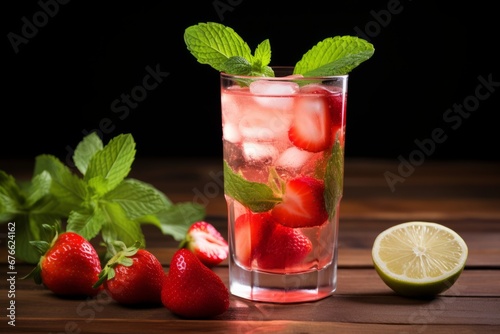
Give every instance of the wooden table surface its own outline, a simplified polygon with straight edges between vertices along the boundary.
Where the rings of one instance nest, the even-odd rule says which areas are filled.
[[[426,161],[419,166],[403,167],[398,160],[379,160],[347,159],[345,168],[345,185],[340,214],[338,288],[334,295],[316,302],[284,305],[252,302],[231,296],[229,311],[215,318],[208,320],[187,320],[179,318],[162,307],[140,309],[123,307],[103,296],[89,300],[67,300],[58,298],[32,281],[18,279],[32,269],[31,265],[16,263],[15,298],[7,298],[11,288],[7,281],[7,254],[5,244],[5,223],[1,227],[0,263],[1,271],[0,289],[1,303],[0,332],[15,333],[267,333],[331,333],[335,332],[360,333],[500,333],[500,162],[444,162]],[[448,226],[460,234],[468,244],[469,254],[465,270],[452,288],[431,300],[419,300],[404,298],[393,293],[376,274],[371,261],[371,247],[376,236],[390,226],[411,220],[432,221]],[[222,162],[217,160],[186,160],[136,159],[130,176],[149,183],[161,190],[174,202],[195,201],[205,205],[207,210],[206,219],[227,236],[226,210],[222,186]],[[178,243],[155,228],[145,228],[147,246],[162,262],[166,271]],[[33,161],[0,161],[0,168],[18,178],[30,178]],[[15,327],[8,325],[8,300],[15,300]],[[228,284],[228,264],[224,262],[213,270]],[[389,183],[387,175],[393,175]]]

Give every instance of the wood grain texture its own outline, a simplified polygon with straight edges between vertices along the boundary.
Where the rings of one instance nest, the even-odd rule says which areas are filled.
[[[346,162],[345,187],[340,211],[338,288],[334,295],[317,302],[285,305],[251,302],[232,296],[229,311],[213,319],[188,320],[177,317],[161,306],[150,308],[129,308],[118,305],[103,293],[90,300],[60,299],[30,280],[19,279],[33,268],[31,264],[16,263],[15,299],[6,298],[12,287],[7,279],[7,251],[3,237],[0,246],[0,308],[4,313],[0,321],[0,333],[269,333],[487,333],[500,333],[500,163],[482,162],[425,162],[391,190],[383,173],[398,173],[398,161],[354,160]],[[396,295],[378,278],[371,261],[371,247],[376,236],[386,228],[410,220],[434,221],[452,228],[463,237],[469,248],[469,255],[464,272],[454,286],[430,301],[405,298]],[[136,161],[130,176],[152,184],[164,192],[173,202],[198,201],[207,207],[206,220],[214,224],[227,237],[226,208],[222,189],[221,162],[212,160],[184,160],[148,159]],[[144,228],[148,249],[158,257],[167,273],[170,261],[179,243],[150,225]],[[31,177],[32,163],[27,161],[0,161],[0,169],[22,179]],[[15,300],[16,327],[8,326],[7,309],[9,300]],[[213,269],[227,285],[229,280],[227,260]],[[0,233],[5,233],[6,224],[1,224]]]

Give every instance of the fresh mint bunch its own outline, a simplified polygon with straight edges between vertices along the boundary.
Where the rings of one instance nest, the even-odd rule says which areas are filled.
[[[184,35],[184,41],[192,55],[197,59],[199,63],[206,64],[221,72],[240,75],[273,77],[274,73],[270,66],[271,54],[271,48],[268,38],[258,45],[253,55],[249,46],[234,30],[219,23],[207,22],[191,26],[186,29]],[[365,40],[354,36],[337,36],[327,38],[317,44],[303,55],[302,59],[294,66],[294,74],[299,74],[305,77],[343,75],[347,74],[360,64],[370,58],[374,53],[374,46]]]
[[[42,240],[43,225],[51,225],[61,219],[66,221],[66,230],[78,233],[89,240],[100,235],[104,243],[110,244],[118,240],[130,246],[138,242],[146,246],[141,224],[151,224],[159,228],[163,234],[170,235],[177,240],[182,240],[188,228],[193,222],[203,219],[205,212],[204,207],[195,203],[172,203],[165,194],[149,184],[132,178],[127,178],[135,158],[135,143],[131,134],[122,134],[115,137],[105,146],[97,134],[91,133],[82,140],[75,149],[73,159],[79,173],[74,173],[55,156],[44,154],[36,157],[33,178],[28,182],[19,182],[0,169],[0,223],[11,221],[16,222],[16,257],[30,263],[36,263],[40,256],[30,244],[30,241]]]

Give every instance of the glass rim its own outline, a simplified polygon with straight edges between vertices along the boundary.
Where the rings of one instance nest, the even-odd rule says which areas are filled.
[[[240,79],[247,79],[256,80],[260,79],[267,80],[286,81],[293,80],[323,80],[340,79],[340,78],[344,79],[348,78],[349,74],[341,75],[315,76],[301,77],[297,77],[289,75],[287,76],[270,77],[262,76],[253,76],[245,75],[231,74],[224,72],[220,72],[220,76],[224,78],[233,79],[235,78]],[[276,72],[276,70],[287,70],[291,73],[293,73],[294,66],[270,66]]]

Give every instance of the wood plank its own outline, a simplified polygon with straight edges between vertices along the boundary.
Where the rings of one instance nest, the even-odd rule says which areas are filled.
[[[338,274],[338,288],[335,295],[353,295],[357,296],[362,295],[395,295],[383,282],[378,276],[376,272],[373,268],[359,268],[339,267]],[[442,293],[443,296],[458,296],[485,297],[489,296],[496,297],[500,297],[500,270],[482,269],[466,269],[452,288],[447,291]],[[21,293],[21,297],[24,290],[44,290],[43,286],[37,285],[30,279],[22,280],[21,277],[29,273],[33,266],[24,265],[18,267],[16,278],[16,287]],[[218,266],[212,269],[221,277],[227,287],[229,284],[228,270],[227,266]],[[9,286],[8,282],[4,279],[7,275],[3,272],[0,284],[0,289],[7,291]],[[165,267],[165,272],[168,272],[168,267]]]
[[[138,334],[138,327],[150,334],[179,333],[188,334],[211,333],[229,333],[233,334],[246,333],[258,334],[279,333],[287,334],[302,333],[330,334],[335,333],[364,334],[413,333],[422,333],[445,334],[453,333],[458,334],[496,334],[500,332],[500,326],[482,325],[438,325],[425,323],[412,325],[396,324],[365,324],[334,322],[319,322],[285,321],[275,320],[269,321],[233,320],[229,321],[213,320],[205,320],[189,321],[179,320],[121,319],[116,321],[97,319],[87,322],[80,319],[58,319],[32,318],[27,323],[24,318],[19,320],[13,332],[18,333],[85,333],[108,334],[120,333],[125,334]],[[0,323],[0,330],[13,330]]]
[[[336,294],[352,295],[367,294],[365,295],[393,294],[391,290],[385,285],[377,275],[373,268],[361,268],[339,267],[338,274],[338,287]],[[452,288],[448,292],[444,292],[443,295],[448,296],[455,296],[457,295],[479,297],[477,296],[493,296],[500,297],[500,270],[482,269],[466,269]],[[25,265],[17,267],[16,286],[19,290],[44,290],[42,286],[37,285],[30,279],[23,280],[22,277],[30,272],[32,266]],[[228,286],[229,281],[227,266],[218,266],[213,269]],[[0,283],[0,289],[8,290],[8,283],[4,278]],[[4,271],[2,278],[7,276]],[[165,272],[168,272],[168,267],[165,267]]]
[[[403,298],[388,294],[344,296],[339,294],[316,302],[284,305],[252,302],[233,297],[228,311],[212,320],[222,320],[228,322],[235,320],[254,322],[279,320],[284,321],[347,323],[357,324],[430,325],[461,325],[500,326],[500,303],[498,298],[480,297],[443,296],[430,300],[419,300]],[[126,320],[139,324],[178,320],[187,320],[176,316],[162,306],[146,308],[132,308],[120,306],[103,293],[92,300],[69,300],[57,298],[48,291],[22,291],[16,302],[16,327],[29,326],[38,326],[41,318],[54,324],[58,323],[63,327],[51,329],[63,331],[65,322],[73,321],[82,325],[91,322],[93,327],[98,323],[116,323]],[[194,321],[188,321],[187,327]]]
[[[346,219],[342,220],[339,226],[339,265],[349,267],[357,266],[366,267],[371,266],[371,248],[377,235],[385,229],[402,222],[398,220],[384,219]],[[453,220],[445,219],[438,222],[453,229],[463,237],[469,248],[469,254],[467,262],[467,267],[481,267],[500,268],[500,221],[476,219],[472,220]],[[156,227],[145,225],[143,231],[146,237],[147,248],[155,254],[164,265],[168,265],[173,254],[180,243],[167,235],[163,235]],[[209,216],[205,219],[213,224],[227,240],[227,217],[219,217]],[[0,241],[0,264],[7,264],[7,251],[6,244]],[[1,224],[0,231],[6,233],[6,224]],[[99,238],[92,242],[99,249]]]

